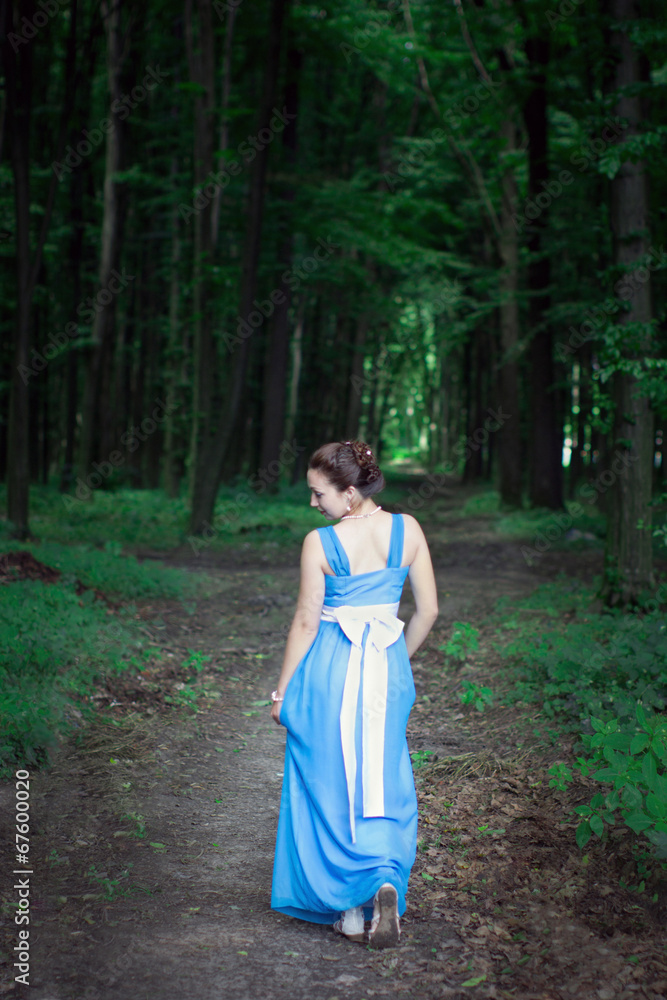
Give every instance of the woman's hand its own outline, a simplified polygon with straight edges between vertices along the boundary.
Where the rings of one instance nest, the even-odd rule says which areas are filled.
[[[278,701],[273,701],[271,708],[271,716],[274,721],[279,725],[281,724],[280,719],[280,712],[282,705],[282,700]]]

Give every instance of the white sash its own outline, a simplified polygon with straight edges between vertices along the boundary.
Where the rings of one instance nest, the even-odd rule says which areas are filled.
[[[384,798],[384,755],[385,727],[388,681],[387,648],[400,638],[404,623],[396,617],[399,605],[395,603],[367,606],[322,607],[322,620],[337,622],[351,643],[340,715],[340,730],[348,796],[352,842],[356,844],[354,806],[357,766],[355,744],[355,728],[360,682],[362,656],[364,663],[362,694],[362,784],[364,817],[380,817],[385,815]],[[365,643],[364,631],[369,626]]]

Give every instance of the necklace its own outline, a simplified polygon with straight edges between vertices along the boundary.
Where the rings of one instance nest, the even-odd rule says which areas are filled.
[[[377,506],[374,510],[367,514],[359,515],[345,515],[341,517],[341,520],[346,519],[359,519],[368,517],[372,516],[382,509],[382,506]]]

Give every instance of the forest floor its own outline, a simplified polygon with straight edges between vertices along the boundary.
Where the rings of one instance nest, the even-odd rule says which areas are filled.
[[[454,517],[462,499],[456,493],[437,500],[422,520],[430,542],[440,591],[441,618],[413,662],[417,695],[408,730],[420,807],[419,841],[399,948],[380,952],[347,942],[326,926],[304,923],[271,911],[269,904],[274,841],[279,808],[285,733],[270,720],[266,697],[275,684],[298,583],[298,551],[282,552],[278,560],[254,546],[194,557],[191,550],[142,554],[218,578],[218,592],[187,610],[175,601],[137,605],[146,635],[166,655],[139,675],[118,675],[97,693],[102,719],[60,747],[49,768],[31,778],[31,989],[15,986],[10,968],[0,982],[0,995],[35,1000],[283,1000],[364,1000],[412,995],[421,998],[516,998],[520,1000],[666,1000],[667,956],[663,918],[655,905],[618,884],[630,857],[625,844],[590,845],[585,855],[575,846],[572,795],[548,788],[547,768],[566,757],[563,740],[536,726],[531,707],[499,705],[481,713],[458,699],[461,675],[444,667],[440,646],[454,621],[468,621],[480,629],[487,656],[469,658],[464,677],[496,689],[502,662],[488,655],[492,630],[485,621],[499,596],[520,599],[561,572],[588,579],[601,569],[601,552],[549,552],[535,565],[527,566],[518,543],[498,537],[484,517]],[[13,805],[14,783],[0,787],[0,813],[4,827]],[[16,942],[16,926],[7,919],[0,940],[5,960]],[[13,912],[11,883],[3,878],[4,913]],[[407,588],[400,617],[411,614]],[[193,662],[200,667],[195,688],[190,683]],[[181,706],[203,689],[205,693],[188,709]],[[0,830],[5,850],[11,829]],[[3,871],[16,867],[8,856]]]

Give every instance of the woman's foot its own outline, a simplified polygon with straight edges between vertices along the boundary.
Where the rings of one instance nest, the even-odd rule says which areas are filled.
[[[374,911],[369,936],[369,946],[375,949],[379,949],[398,946],[400,933],[400,926],[398,912],[398,896],[396,887],[386,882],[378,891],[374,898]]]
[[[351,941],[362,942],[365,940],[364,927],[364,919],[362,907],[355,907],[345,911],[342,916],[333,926],[334,931],[346,937]]]

